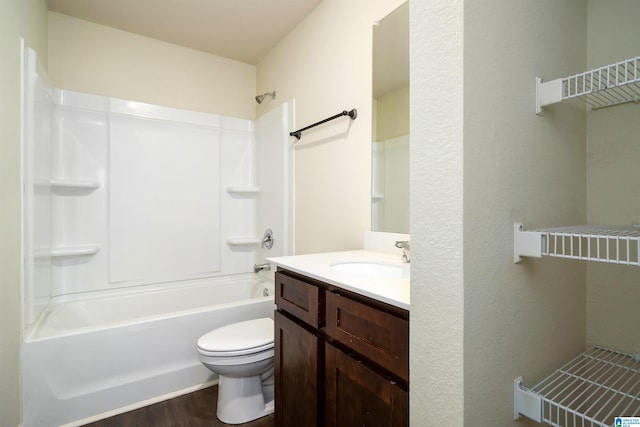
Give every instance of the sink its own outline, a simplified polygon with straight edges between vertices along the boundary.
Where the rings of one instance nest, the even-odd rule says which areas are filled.
[[[365,277],[392,278],[409,278],[410,274],[409,263],[397,263],[374,261],[365,261],[367,260],[357,261],[350,260],[348,261],[339,261],[331,264],[331,268],[337,271],[344,272]]]

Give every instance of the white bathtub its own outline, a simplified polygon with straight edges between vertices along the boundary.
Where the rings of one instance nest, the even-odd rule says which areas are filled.
[[[187,284],[149,287],[115,293],[95,293],[91,296],[54,298],[24,342],[22,349],[24,406],[24,427],[71,425],[80,425],[211,385],[218,379],[200,363],[196,346],[197,339],[206,332],[223,325],[243,320],[273,316],[273,283],[257,281],[254,275],[240,275]]]

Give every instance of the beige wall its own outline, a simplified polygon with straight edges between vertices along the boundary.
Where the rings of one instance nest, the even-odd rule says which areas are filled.
[[[296,254],[362,248],[363,231],[370,229],[370,192],[372,105],[372,24],[404,2],[400,0],[369,1],[363,0],[345,2],[340,0],[325,0],[288,35],[257,67],[257,93],[277,90],[276,103],[266,103],[258,109],[258,114],[284,101],[296,98],[296,127],[303,127],[345,110],[358,109],[358,117],[355,122],[343,117],[304,133],[296,148],[295,197],[295,238]]]
[[[20,381],[21,301],[21,215],[20,197],[21,193],[20,178],[20,37],[24,38],[27,44],[38,51],[44,64],[47,64],[46,7],[44,0],[5,0],[0,3],[0,195],[2,207],[0,211],[0,387],[0,427],[14,427],[20,425],[21,415]]]
[[[631,225],[640,222],[640,140],[639,105],[631,103],[587,113],[587,213],[589,224]],[[640,268],[590,263],[587,267],[587,339],[589,343],[599,344],[627,352],[640,352],[640,336],[637,312],[640,305]],[[632,0],[619,0],[613,1],[589,0],[588,19],[588,69],[595,68],[636,56],[640,42],[638,23],[640,16],[640,2]]]
[[[539,3],[492,0],[481,1],[412,3],[411,163],[412,167],[412,321],[411,326],[412,426],[471,425],[493,426],[530,425],[525,421],[513,422],[513,380],[521,375],[530,386],[585,347],[585,264],[549,259],[513,263],[513,223],[520,220],[528,227],[583,223],[586,219],[585,148],[585,107],[568,103],[547,109],[543,118],[534,114],[534,77],[556,78],[584,68],[586,61],[586,2],[579,0]]]
[[[374,115],[375,119],[374,130],[374,141],[380,141],[389,139],[403,135],[409,134],[409,119],[410,115],[409,110],[409,86],[387,93],[374,101],[375,108]]]
[[[256,78],[254,66],[172,44],[92,23],[49,11],[49,76],[56,87],[83,92],[144,102],[247,119],[255,119],[256,104],[254,99]]]
[[[586,62],[586,3],[582,0],[538,3],[492,0],[481,2],[465,1],[464,67],[465,71],[464,160],[464,340],[465,416],[469,425],[513,425],[513,379],[523,375],[526,384],[531,386],[583,350],[585,345],[586,272],[584,263],[549,259],[527,259],[521,264],[513,264],[513,222],[521,222],[527,227],[582,224],[586,222],[585,141],[585,104],[563,103],[546,109],[543,117],[534,114],[534,77],[559,78],[584,69]]]

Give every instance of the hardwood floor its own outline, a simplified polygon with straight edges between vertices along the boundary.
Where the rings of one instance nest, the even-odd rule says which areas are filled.
[[[215,417],[218,387],[214,386],[195,392],[119,415],[88,424],[84,427],[205,427],[227,426]],[[240,424],[237,426],[250,427],[274,427],[274,413],[249,423]]]

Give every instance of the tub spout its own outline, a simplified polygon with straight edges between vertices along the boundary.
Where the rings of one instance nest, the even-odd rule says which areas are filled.
[[[268,263],[265,263],[261,264],[254,264],[253,269],[255,274],[262,270],[267,270],[267,271],[271,269],[271,265]]]

